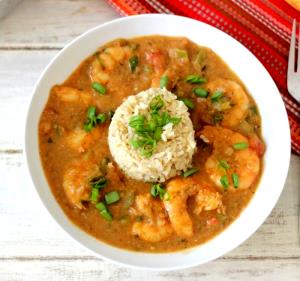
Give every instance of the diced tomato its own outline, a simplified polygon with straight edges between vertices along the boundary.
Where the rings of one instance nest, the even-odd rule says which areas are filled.
[[[208,226],[214,225],[218,224],[218,221],[216,217],[214,217],[207,219],[207,222],[206,222]]]
[[[263,153],[264,155],[265,149],[265,144],[259,139],[257,135],[252,135],[249,140],[250,149],[251,148],[256,151],[257,156],[262,157]]]

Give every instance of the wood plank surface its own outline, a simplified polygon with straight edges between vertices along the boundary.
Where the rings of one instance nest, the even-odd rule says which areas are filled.
[[[173,272],[148,272],[121,267],[97,258],[69,238],[53,221],[38,199],[25,168],[22,148],[25,116],[34,84],[43,69],[58,51],[68,42],[89,28],[119,16],[102,0],[24,0],[11,15],[0,21],[0,126],[1,130],[0,139],[0,281],[28,280],[32,281],[41,280],[112,280],[168,280],[172,281],[191,280],[237,280],[254,280],[265,281],[276,280],[289,281],[300,280],[300,247],[298,231],[298,214],[300,198],[300,158],[292,155],[288,178],[285,187],[279,201],[269,217],[253,236],[240,246],[223,257],[204,266]]]
[[[43,280],[64,281],[100,281],[104,280],[115,281],[180,281],[251,281],[255,280],[264,281],[281,281],[300,280],[299,264],[298,261],[288,260],[283,260],[276,262],[269,260],[242,260],[222,259],[212,262],[207,265],[185,270],[166,272],[148,272],[120,267],[107,262],[103,262],[96,259],[83,260],[79,259],[70,259],[54,260],[49,259],[21,260],[7,260],[0,263],[0,279],[4,281],[17,281],[22,280],[39,281]]]
[[[34,48],[43,49],[59,49],[77,36],[89,29],[105,22],[120,17],[104,0],[23,0],[14,11],[0,22],[0,49],[21,49],[25,48],[30,49]]]

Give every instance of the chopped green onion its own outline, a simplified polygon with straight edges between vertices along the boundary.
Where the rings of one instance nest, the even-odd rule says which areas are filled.
[[[217,113],[213,115],[213,123],[216,124],[222,121],[224,117],[223,114],[219,113]]]
[[[159,110],[163,107],[164,103],[160,95],[152,99],[149,105],[150,109],[150,115],[148,119],[143,115],[136,115],[131,117],[129,121],[129,126],[134,129],[135,136],[129,141],[131,145],[134,149],[140,149],[140,154],[145,157],[151,157],[155,150],[157,146],[157,142],[160,141],[164,126],[169,123],[173,123],[175,125],[179,124],[181,118],[175,116],[171,117],[169,113],[165,112],[160,113]]]
[[[237,174],[235,173],[232,174],[232,179],[234,188],[238,188],[239,182],[239,178]]]
[[[193,90],[194,94],[198,97],[205,98],[208,96],[208,91],[202,88],[198,87]]]
[[[150,105],[149,104],[151,110],[155,112],[159,111],[164,105],[164,101],[162,100],[161,96],[157,96],[155,97],[151,100]]]
[[[194,109],[195,105],[194,104],[191,100],[184,98],[180,100],[190,109]]]
[[[84,129],[86,132],[90,132],[94,126],[93,127],[93,123],[89,122],[91,123],[88,123],[84,124]]]
[[[95,188],[92,188],[91,194],[90,197],[90,201],[93,203],[97,203],[99,195],[99,189]]]
[[[181,117],[171,117],[170,121],[175,125],[179,124],[181,120]]]
[[[150,194],[154,197],[160,196],[158,197],[162,200],[163,200],[166,193],[167,192],[163,185],[164,184],[158,183],[154,184],[153,183],[150,190]]]
[[[211,101],[214,102],[218,102],[223,95],[224,94],[220,91],[217,91],[213,93],[211,97]]]
[[[106,114],[102,113],[98,114],[98,116],[96,116],[96,107],[94,106],[92,106],[88,108],[87,113],[87,120],[85,124],[84,125],[84,129],[86,132],[90,132],[97,124],[98,123],[104,123],[106,120]]]
[[[220,166],[226,170],[227,170],[231,167],[230,166],[226,160],[220,160],[219,163]]]
[[[97,177],[93,179],[90,182],[90,183],[94,189],[101,189],[105,187],[107,183],[107,179],[104,177]]]
[[[153,144],[145,145],[145,146],[141,148],[141,155],[147,158],[151,157],[153,153],[155,148],[156,148],[156,142],[153,142]]]
[[[97,121],[101,124],[105,122],[107,118],[105,113],[100,113],[96,118]]]
[[[224,188],[225,190],[229,187],[229,183],[227,175],[225,175],[220,178],[220,182]]]
[[[174,50],[177,57],[177,58],[186,59],[187,61],[188,57],[188,54],[186,50],[175,48]]]
[[[183,172],[182,176],[183,174],[183,177],[188,177],[194,174],[199,171],[199,169],[195,167],[191,168],[184,172]]]
[[[104,210],[107,210],[106,206],[104,202],[99,202],[100,203],[96,204],[95,208],[96,207],[100,212]]]
[[[161,138],[162,132],[162,128],[160,127],[156,127],[155,132],[154,130],[154,135],[153,136],[156,141],[159,141]]]
[[[100,213],[104,219],[109,220],[107,221],[112,221],[112,216],[110,212],[108,210],[105,204],[103,203],[105,202],[100,202],[95,206],[100,212]]]
[[[191,84],[198,84],[207,82],[206,78],[198,76],[199,75],[190,75],[186,77],[185,81]]]
[[[239,142],[241,143],[237,143],[233,144],[233,148],[237,150],[242,150],[248,148],[248,143],[246,142]]]
[[[100,94],[100,95],[104,95],[106,92],[106,88],[104,86],[97,82],[93,82],[95,83],[92,83],[92,88]]]
[[[132,74],[134,72],[137,66],[139,61],[137,56],[135,55],[133,56],[129,59],[129,63]]]
[[[129,126],[137,130],[143,128],[144,128],[145,118],[143,115],[134,115],[136,116],[132,116],[129,121]]]
[[[144,146],[145,142],[143,139],[132,139],[131,138],[130,143],[134,149],[137,149]]]
[[[99,213],[103,216],[103,218],[109,221],[112,221],[112,215],[111,214],[108,210],[104,210]]]
[[[87,116],[89,119],[93,119],[95,117],[96,113],[96,107],[94,106],[92,106],[88,108],[87,112]]]
[[[199,64],[197,65],[202,66],[202,64],[206,58],[206,54],[205,49],[200,49],[194,61],[194,64]]]
[[[168,86],[169,80],[168,76],[164,75],[166,76],[162,76],[160,80],[160,88],[167,88]]]
[[[116,202],[120,200],[120,197],[119,192],[115,191],[111,191],[113,192],[106,193],[105,196],[105,200],[108,205]]]

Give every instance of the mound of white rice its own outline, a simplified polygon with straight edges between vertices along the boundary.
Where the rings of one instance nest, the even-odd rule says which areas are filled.
[[[175,95],[165,89],[151,88],[136,95],[128,97],[116,110],[111,122],[109,129],[108,140],[111,153],[115,161],[125,173],[129,177],[147,182],[163,182],[169,178],[181,173],[190,167],[193,155],[196,148],[193,126],[189,116],[188,110],[182,101],[179,101]],[[149,104],[154,97],[159,96],[163,97],[164,105],[160,111],[169,113],[171,117],[180,117],[181,121],[177,124],[169,123],[163,127],[161,138],[152,156],[148,158],[141,156],[140,150],[132,147],[130,141],[135,135],[134,130],[129,125],[130,118],[135,115],[144,115],[147,119],[150,114]]]

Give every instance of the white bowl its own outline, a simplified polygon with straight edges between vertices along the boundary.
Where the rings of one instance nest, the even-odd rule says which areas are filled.
[[[28,168],[39,196],[49,213],[61,227],[74,239],[100,257],[130,267],[157,270],[170,270],[186,268],[205,263],[221,256],[238,246],[257,230],[273,209],[282,191],[288,170],[290,154],[290,131],[286,111],[276,85],[266,70],[253,54],[235,40],[221,31],[201,22],[178,16],[168,15],[148,14],[123,18],[112,21],[97,27],[85,33],[66,46],[50,63],[44,71],[36,84],[27,117],[25,140],[25,149]],[[48,98],[50,89],[54,84],[62,83],[83,60],[94,52],[100,45],[117,38],[127,38],[153,34],[176,36],[185,36],[199,45],[207,46],[214,50],[231,68],[242,80],[255,100],[260,110],[262,121],[262,132],[267,148],[264,158],[264,170],[256,193],[248,206],[236,220],[219,235],[204,244],[184,251],[162,254],[156,254],[128,251],[114,247],[97,240],[80,229],[69,220],[56,201],[51,191],[44,174],[39,155],[38,136],[38,125],[40,116]]]

